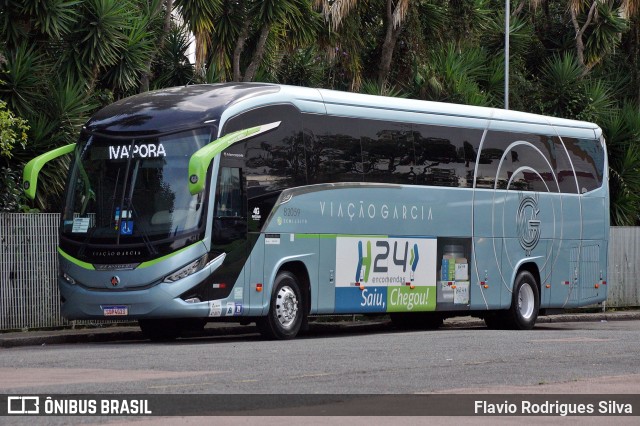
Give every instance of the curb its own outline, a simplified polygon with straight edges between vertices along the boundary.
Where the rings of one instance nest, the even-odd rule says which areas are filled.
[[[97,329],[86,329],[42,331],[12,332],[0,334],[0,348],[8,348],[24,346],[40,346],[52,344],[89,343],[102,343],[140,340],[148,343],[137,326],[114,326]],[[327,321],[326,316],[321,322],[310,321],[310,328],[314,335],[324,335],[344,331],[362,333],[388,330],[392,327],[389,319],[382,319],[359,321],[345,320],[346,317],[328,317],[333,321]],[[541,324],[575,322],[595,322],[640,320],[640,311],[621,311],[623,312],[585,313],[572,313],[544,316],[537,319],[536,324]],[[257,333],[256,327],[229,323],[215,323],[206,328],[203,334],[198,334],[197,337],[231,336],[252,335]],[[455,317],[446,319],[441,329],[451,329],[485,327],[484,320],[472,317]]]

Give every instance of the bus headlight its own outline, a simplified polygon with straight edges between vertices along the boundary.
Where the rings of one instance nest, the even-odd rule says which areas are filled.
[[[207,265],[208,259],[208,254],[205,255],[165,277],[164,282],[168,283],[172,283],[179,280],[187,277],[203,269]]]

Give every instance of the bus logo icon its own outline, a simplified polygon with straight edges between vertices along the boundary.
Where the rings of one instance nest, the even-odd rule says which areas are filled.
[[[39,414],[39,396],[9,396],[7,400],[8,404],[7,410],[7,414]]]
[[[540,211],[538,208],[537,200],[530,196],[526,196],[522,200],[519,206],[517,216],[517,229],[521,247],[525,250],[527,256],[531,256],[531,252],[537,245],[540,238],[540,226],[541,222],[538,217]]]

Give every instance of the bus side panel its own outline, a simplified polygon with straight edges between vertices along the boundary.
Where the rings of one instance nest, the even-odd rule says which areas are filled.
[[[333,313],[335,309],[335,288],[336,270],[335,266],[336,260],[335,254],[336,242],[335,237],[331,238],[319,238],[319,260],[318,283],[318,295],[316,299],[317,305],[317,313]]]
[[[502,251],[502,238],[497,238],[474,237],[474,255],[472,265],[472,279],[470,293],[470,310],[477,310],[497,309],[501,307],[501,294],[503,286],[500,277],[499,267],[500,263],[500,255]]]
[[[605,234],[604,217],[606,209],[604,204],[606,199],[601,194],[604,192],[599,190],[597,194],[592,195],[592,194],[585,195],[582,199],[583,240],[606,240],[609,236]],[[608,229],[605,231],[608,233]]]
[[[470,309],[482,310],[491,309],[501,308],[501,287],[503,287],[501,276],[502,252],[504,230],[501,222],[496,221],[496,215],[502,215],[503,200],[498,197],[498,190],[475,190],[474,199],[473,232],[474,236],[474,257],[471,290],[471,304]]]
[[[273,291],[273,287],[276,276],[281,269],[287,269],[287,265],[293,262],[301,262],[308,272],[311,283],[311,293],[312,301],[317,294],[317,278],[313,276],[314,271],[318,271],[318,240],[317,236],[311,235],[304,238],[298,237],[293,233],[267,233],[261,235],[264,246],[264,267],[263,288],[263,315],[267,314]],[[303,277],[297,276],[298,284],[302,287],[303,281]],[[306,294],[301,287],[304,296]]]
[[[256,290],[256,283],[264,283],[264,238],[261,234],[249,233],[249,240],[257,239],[256,243],[251,245],[252,249],[247,264],[249,268],[248,274],[249,278],[245,282],[244,293],[245,291],[244,300],[248,304],[248,310],[245,314],[252,316],[256,316],[263,315],[264,299],[264,291],[260,292]]]

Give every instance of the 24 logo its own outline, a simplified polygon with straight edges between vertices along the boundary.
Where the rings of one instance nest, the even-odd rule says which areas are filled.
[[[371,271],[377,273],[386,274],[389,268],[386,266],[391,252],[391,247],[389,241],[375,241],[376,252],[375,259],[372,255],[372,246],[371,241],[366,241],[366,256],[363,252],[363,242],[361,239],[358,243],[358,265],[357,263],[355,282],[358,283],[363,282],[368,283]],[[402,243],[398,244],[398,240],[393,243],[393,251],[392,260],[394,265],[401,266],[403,273],[407,271],[407,265],[411,270],[411,279],[413,279],[419,260],[419,254],[418,245],[414,243],[412,248],[409,250],[409,242],[405,241],[402,249]]]

